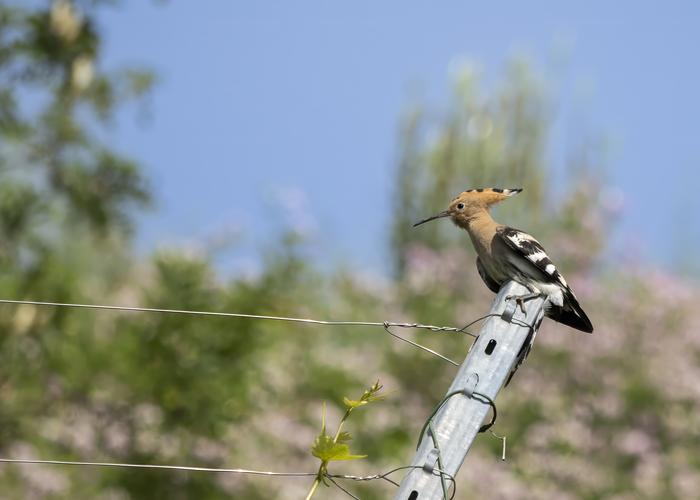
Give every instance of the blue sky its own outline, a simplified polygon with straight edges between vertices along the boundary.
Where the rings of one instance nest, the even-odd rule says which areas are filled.
[[[611,184],[623,190],[626,198],[618,249],[668,263],[674,259],[680,240],[700,241],[700,204],[695,198],[700,180],[700,144],[697,121],[700,114],[699,4],[692,2],[428,2],[384,1],[327,2],[321,0],[292,2],[158,2],[131,1],[99,18],[106,35],[105,64],[111,67],[131,63],[151,65],[162,77],[150,104],[151,118],[144,125],[128,111],[108,133],[108,140],[144,163],[155,189],[157,206],[139,221],[138,246],[144,252],[161,245],[189,245],[224,233],[241,231],[241,240],[219,262],[230,271],[254,266],[263,243],[288,218],[301,219],[311,230],[311,252],[383,273],[393,167],[397,156],[397,120],[417,87],[428,104],[444,107],[449,97],[449,67],[463,58],[477,63],[487,80],[497,80],[513,53],[528,53],[535,64],[558,78],[551,84],[562,111],[553,134],[550,164],[561,167],[565,150],[583,130],[606,136],[611,144],[606,158]],[[566,64],[552,72],[553,53],[566,52]],[[669,224],[669,217],[681,217],[681,223]],[[671,226],[671,238],[658,237]]]

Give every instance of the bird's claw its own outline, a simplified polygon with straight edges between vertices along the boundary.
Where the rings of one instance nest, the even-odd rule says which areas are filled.
[[[524,303],[526,301],[541,297],[544,295],[538,292],[534,292],[529,294],[523,295],[508,295],[505,300],[515,300],[517,305],[524,314],[526,314]]]
[[[526,314],[524,303],[522,296],[511,295],[507,295],[509,296],[506,296],[506,300],[514,300],[516,301],[516,305],[519,307],[523,314]]]

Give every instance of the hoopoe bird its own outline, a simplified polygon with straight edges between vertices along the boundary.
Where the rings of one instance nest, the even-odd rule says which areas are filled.
[[[530,294],[510,298],[515,299],[522,309],[523,301],[542,296],[546,297],[545,313],[547,317],[576,329],[589,333],[594,330],[591,322],[581,307],[575,295],[542,246],[534,237],[522,231],[498,223],[490,216],[489,207],[519,193],[522,189],[483,188],[464,191],[453,200],[447,209],[433,216],[416,223],[414,227],[436,219],[448,217],[458,226],[467,230],[477,254],[476,267],[482,279],[490,290],[497,293],[503,284],[512,279],[530,289]]]

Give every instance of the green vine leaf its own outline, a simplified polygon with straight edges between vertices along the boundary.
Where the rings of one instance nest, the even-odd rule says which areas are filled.
[[[330,436],[324,433],[319,435],[315,441],[311,451],[314,456],[325,462],[336,461],[355,460],[365,458],[367,455],[354,455],[350,453],[349,446],[344,442],[337,442]],[[349,434],[345,433],[346,435],[344,438],[346,441],[350,439]]]
[[[346,443],[352,440],[352,437],[349,432],[345,431],[343,431],[339,433],[337,439],[336,437],[336,442],[341,443]]]
[[[364,392],[360,399],[354,400],[344,397],[343,401],[347,409],[350,410],[366,405],[370,403],[383,400],[384,396],[379,394],[383,387],[378,381]]]

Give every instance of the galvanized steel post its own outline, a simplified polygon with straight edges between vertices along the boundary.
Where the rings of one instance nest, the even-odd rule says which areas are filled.
[[[506,381],[523,348],[531,329],[528,325],[537,328],[544,314],[544,299],[538,298],[524,302],[525,314],[518,307],[515,311],[515,300],[506,300],[507,296],[528,294],[529,290],[513,281],[502,287],[493,303],[490,313],[495,315],[487,318],[480,331],[479,336],[468,353],[447,393],[464,390],[469,394],[475,391],[485,395],[494,400]],[[490,408],[484,401],[461,393],[449,398],[431,421],[439,448],[440,462],[445,473],[456,476]],[[402,481],[395,500],[428,500],[444,498],[442,479],[438,472],[437,453],[430,431],[426,430],[412,462],[414,466]],[[509,321],[509,314],[513,314],[513,319]]]

